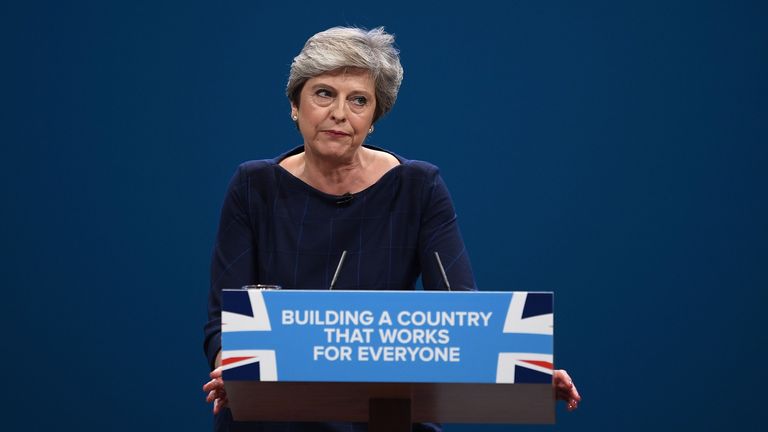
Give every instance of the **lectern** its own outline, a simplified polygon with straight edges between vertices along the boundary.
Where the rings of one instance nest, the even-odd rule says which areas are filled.
[[[544,292],[351,291],[268,290],[243,289],[223,291],[222,334],[222,360],[224,380],[233,416],[238,421],[341,421],[369,422],[369,431],[409,431],[412,422],[473,423],[554,423],[555,403],[552,385],[553,363],[553,293]]]

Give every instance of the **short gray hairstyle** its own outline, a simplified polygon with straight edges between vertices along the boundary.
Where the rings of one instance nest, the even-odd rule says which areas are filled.
[[[375,84],[376,106],[373,119],[374,122],[391,110],[396,100],[403,76],[403,69],[400,63],[399,52],[394,46],[394,36],[385,32],[383,27],[366,30],[354,27],[334,27],[314,35],[307,41],[302,50],[292,61],[286,93],[290,101],[298,107],[301,90],[308,79],[330,71],[346,67],[355,67],[369,70]]]

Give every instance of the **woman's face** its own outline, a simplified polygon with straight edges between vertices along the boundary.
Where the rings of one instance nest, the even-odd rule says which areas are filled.
[[[343,68],[322,74],[307,80],[300,93],[298,106],[292,104],[292,116],[298,116],[298,126],[303,137],[306,151],[315,153],[317,156],[344,159],[351,157],[363,143],[372,123],[376,104],[375,95],[375,84],[368,70],[356,68]]]

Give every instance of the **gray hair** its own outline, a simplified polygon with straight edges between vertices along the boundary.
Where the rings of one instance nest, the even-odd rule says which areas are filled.
[[[307,41],[299,55],[292,61],[286,93],[290,101],[298,107],[301,90],[308,79],[340,68],[351,67],[366,69],[370,72],[375,84],[376,106],[373,119],[374,122],[391,110],[396,100],[403,76],[403,71],[399,58],[399,52],[394,46],[394,36],[385,32],[383,26],[368,31],[353,27],[334,27],[314,35]]]

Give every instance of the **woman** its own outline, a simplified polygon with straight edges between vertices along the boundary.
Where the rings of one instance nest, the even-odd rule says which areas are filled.
[[[444,289],[444,282],[433,252],[438,252],[452,289],[475,290],[475,284],[451,199],[436,167],[425,162],[413,161],[364,143],[379,118],[389,112],[395,102],[403,74],[393,37],[380,28],[369,31],[337,27],[312,36],[292,64],[287,90],[292,117],[305,143],[273,159],[243,163],[231,181],[223,208],[212,263],[212,279],[205,347],[212,370],[211,379],[204,387],[217,418],[217,431],[244,426],[231,421],[219,367],[220,339],[221,289],[253,284],[277,284],[286,289],[327,289],[343,251],[348,253],[334,288],[353,290],[413,290],[420,274],[425,289]],[[565,371],[555,373],[557,393],[574,409],[580,398]],[[350,430],[350,425],[304,424],[292,424],[290,430]],[[257,430],[284,430],[285,424],[260,424]],[[416,425],[424,430],[440,430],[432,425]]]

